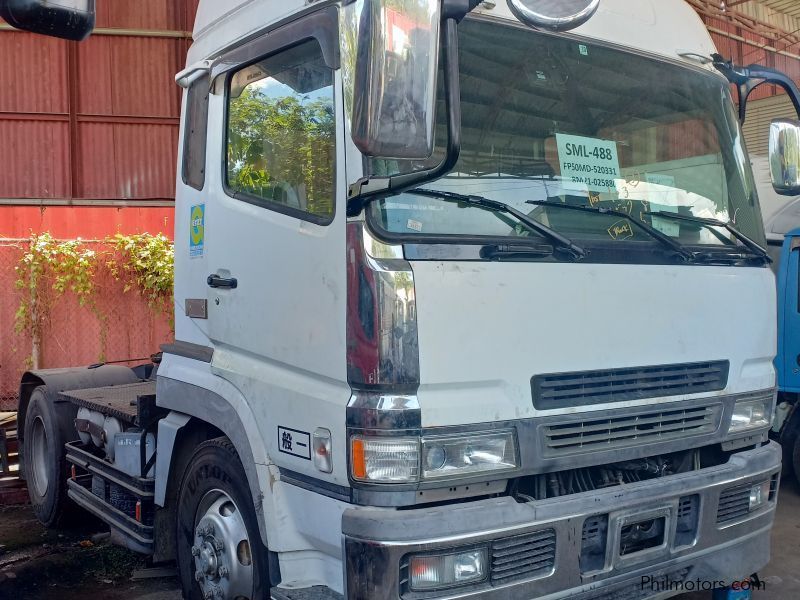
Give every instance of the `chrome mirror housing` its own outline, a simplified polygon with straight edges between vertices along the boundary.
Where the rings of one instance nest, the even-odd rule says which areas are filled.
[[[800,121],[784,119],[773,120],[770,126],[769,147],[770,169],[773,187],[778,194],[790,196],[800,195]]]
[[[342,13],[342,60],[346,110],[354,143],[365,156],[387,158],[420,160],[429,158],[433,152],[437,77],[440,46],[441,0],[356,0],[344,6]]]
[[[508,6],[519,20],[535,28],[553,31],[566,31],[576,28],[590,19],[598,9],[600,0],[508,0]]]

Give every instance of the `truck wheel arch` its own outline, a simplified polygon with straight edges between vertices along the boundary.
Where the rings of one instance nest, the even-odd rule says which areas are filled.
[[[232,402],[216,392],[202,387],[158,375],[157,405],[173,411],[165,420],[172,419],[172,423],[165,423],[165,433],[174,439],[159,439],[157,458],[166,455],[161,470],[157,461],[156,476],[156,504],[161,500],[168,505],[176,487],[175,482],[183,474],[178,472],[186,466],[181,464],[179,457],[192,452],[198,444],[223,434],[230,440],[239,456],[250,487],[262,542],[267,546],[267,526],[263,504],[270,500],[264,496],[269,493],[269,486],[262,486],[256,467],[256,455],[266,457],[266,449],[259,437],[248,436],[245,426],[237,408]],[[162,441],[174,447],[173,451],[166,453]],[[208,433],[198,435],[197,428],[205,429]],[[167,434],[167,426],[175,432]],[[261,441],[261,448],[252,448]]]

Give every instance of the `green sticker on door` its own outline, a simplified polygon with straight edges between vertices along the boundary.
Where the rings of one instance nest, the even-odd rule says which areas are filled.
[[[204,252],[204,218],[205,204],[191,206],[190,217],[190,243],[189,254],[190,258],[195,258],[202,257]]]

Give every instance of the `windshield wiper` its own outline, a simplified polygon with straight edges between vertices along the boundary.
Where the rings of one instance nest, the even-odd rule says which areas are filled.
[[[505,244],[490,244],[482,248],[480,253],[481,258],[492,260],[527,260],[537,258],[545,258],[553,255],[554,251],[554,247],[550,245]]]
[[[451,202],[461,203],[484,208],[494,211],[511,215],[534,232],[549,240],[555,244],[555,250],[566,254],[574,260],[582,260],[588,253],[581,247],[575,244],[568,238],[511,206],[507,204],[480,196],[463,194],[447,191],[440,191],[423,188],[418,188],[404,192],[411,194],[440,199]]]
[[[717,219],[687,215],[665,211],[654,211],[643,213],[653,216],[694,223],[698,224],[710,229],[716,235],[717,235],[713,228],[716,227],[724,228],[743,245],[756,255],[756,257],[765,261],[765,263],[771,263],[772,260],[767,251],[755,241],[739,231],[729,223]]]
[[[681,244],[647,223],[639,220],[625,212],[608,208],[566,204],[561,202],[529,200],[525,203],[540,206],[560,208],[570,210],[595,214],[615,216],[626,219],[658,241],[672,250],[686,262],[694,261],[695,255]]]

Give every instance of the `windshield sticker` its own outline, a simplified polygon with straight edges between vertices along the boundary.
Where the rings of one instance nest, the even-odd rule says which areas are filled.
[[[195,258],[202,257],[204,252],[204,204],[191,206],[190,217],[190,243],[189,254],[190,258]]]
[[[423,224],[419,221],[411,219],[408,219],[407,224],[407,228],[414,231],[418,232],[422,232],[423,226]]]
[[[383,208],[387,210],[407,210],[422,211],[441,212],[447,209],[440,202],[429,204],[422,204],[410,202],[405,202],[383,201]]]
[[[632,226],[630,222],[626,220],[621,220],[614,223],[608,230],[609,235],[616,241],[626,240],[632,238],[634,234]]]
[[[674,176],[662,174],[648,173],[645,178],[649,185],[650,211],[657,212],[661,211],[668,212],[678,212],[678,192],[675,187],[676,184]],[[680,223],[668,219],[652,216],[652,224],[654,228],[671,237],[679,237],[680,233]]]
[[[556,133],[556,137],[561,173],[564,188],[602,192],[612,192],[616,190],[616,179],[620,177],[620,168],[616,141]]]
[[[584,56],[588,56],[589,54],[588,48],[586,45],[580,44],[579,46],[579,50],[580,54]]]

